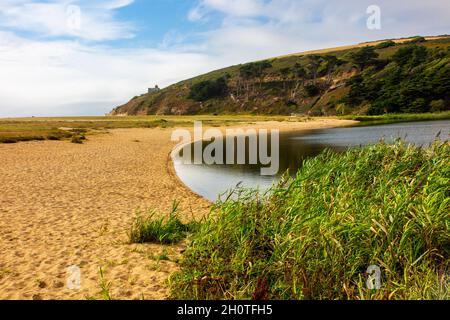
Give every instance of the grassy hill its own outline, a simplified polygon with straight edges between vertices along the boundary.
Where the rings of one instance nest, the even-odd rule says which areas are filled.
[[[450,110],[450,36],[427,37],[415,37],[406,39],[388,40],[296,54],[225,68],[172,85],[158,92],[135,97],[125,105],[115,108],[110,115],[185,115],[208,114],[260,114],[277,115],[304,114],[316,116],[329,115],[376,115],[388,113],[436,112]]]

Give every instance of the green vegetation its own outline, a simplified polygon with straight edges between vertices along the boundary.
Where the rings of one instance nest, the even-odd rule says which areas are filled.
[[[68,117],[66,118],[33,118],[11,119],[0,119],[0,143],[12,143],[28,141],[50,140],[55,141],[60,140],[77,141],[84,140],[85,134],[91,134],[102,133],[109,129],[120,128],[125,128],[144,127],[146,128],[170,126],[183,124],[180,118],[169,124],[166,120],[154,117],[132,117],[125,119],[117,117]]]
[[[77,144],[83,144],[83,143],[86,139],[84,135],[73,135],[71,141],[72,143]]]
[[[450,243],[450,143],[437,142],[426,150],[410,146],[400,141],[393,145],[379,144],[338,154],[327,152],[305,162],[295,179],[286,181],[275,187],[265,196],[253,191],[238,191],[238,200],[228,198],[214,207],[211,214],[192,237],[192,242],[183,255],[180,272],[173,274],[170,280],[173,298],[184,299],[449,299]],[[382,271],[382,286],[380,290],[368,290],[366,284],[366,269],[372,265],[379,265]]]
[[[225,77],[222,77],[216,80],[211,80],[203,81],[192,86],[190,90],[189,98],[198,101],[204,101],[215,98],[223,96],[228,90],[226,81],[227,81]]]
[[[0,119],[0,143],[15,143],[25,141],[56,140],[70,141],[73,139],[79,139],[84,140],[83,136],[93,135],[106,132],[110,129],[127,128],[154,128],[187,127],[191,127],[196,120],[203,121],[206,126],[225,126],[240,123],[244,123],[269,120],[282,121],[289,119],[289,117],[276,117],[262,116],[238,115],[211,116],[165,116],[164,118],[157,116],[149,116],[111,117],[107,116],[103,117],[72,117],[50,118],[31,118],[9,119]]]
[[[372,115],[354,115],[342,116],[338,118],[342,119],[360,121],[360,125],[365,126],[373,124],[373,125],[403,122],[424,121],[442,120],[446,120],[450,119],[450,110],[445,112],[427,113],[418,113],[420,114],[412,113],[406,113],[400,114],[392,113],[394,114]]]
[[[148,243],[171,244],[177,243],[185,239],[187,234],[197,229],[198,225],[195,221],[185,224],[180,219],[177,213],[178,207],[178,203],[174,203],[172,211],[167,219],[163,218],[159,219],[155,218],[157,212],[153,211],[145,214],[139,214],[136,218],[129,233],[129,238],[131,243]]]
[[[266,71],[267,70],[271,68],[272,68],[272,64],[268,61],[263,61],[259,62],[256,62],[247,64],[242,66],[239,70],[241,77],[248,80],[251,79],[260,78],[264,76]]]
[[[349,54],[350,60],[355,64],[362,70],[371,65],[374,65],[377,61],[378,56],[380,56],[376,52],[374,47],[367,46]]]
[[[386,41],[379,44],[375,46],[375,49],[383,49],[391,47],[396,46],[396,43],[394,41],[390,40],[388,41]]]
[[[111,286],[112,286],[111,282],[107,281],[105,277],[104,272],[102,267],[99,268],[100,281],[99,285],[101,290],[100,293],[101,299],[104,300],[108,301],[113,300],[113,299],[110,292],[111,290]]]
[[[219,70],[175,84],[156,93],[143,95],[114,110],[113,114],[163,114],[167,115],[226,114],[280,115],[301,114],[311,116],[358,115],[376,115],[388,113],[414,113],[446,111],[450,110],[450,37],[426,39],[422,37],[414,37],[401,41],[388,41],[364,44],[354,48],[302,55],[292,55],[239,65]]]
[[[426,38],[421,36],[418,36],[414,37],[407,43],[412,44],[421,43],[426,42]]]
[[[348,81],[350,92],[342,101],[351,106],[356,107],[362,105],[368,105],[367,113],[373,115],[391,113],[417,113],[445,111],[450,109],[450,50],[438,49],[428,49],[424,46],[413,44],[398,49],[390,60],[383,61],[384,68],[373,68],[355,76]],[[358,63],[363,64],[364,59]]]

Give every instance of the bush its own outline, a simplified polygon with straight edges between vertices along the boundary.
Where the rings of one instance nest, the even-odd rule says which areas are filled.
[[[398,65],[403,66],[408,65],[412,66],[416,66],[421,63],[425,62],[429,51],[425,47],[416,45],[409,45],[411,46],[404,47],[400,49],[394,54],[393,59]]]
[[[441,51],[438,59],[432,51],[423,46],[415,45],[402,46],[395,52],[392,58],[393,62],[380,72],[369,69],[346,82],[350,89],[349,93],[340,101],[352,107],[364,105],[369,105],[368,115],[376,115],[386,113],[426,113],[432,109],[431,102],[435,100],[450,101],[450,55]],[[442,106],[435,103],[434,110],[438,110]]]
[[[215,98],[223,96],[228,90],[226,78],[222,77],[218,79],[213,81],[207,80],[209,81],[203,81],[192,86],[189,94],[188,98],[197,101],[206,101]]]
[[[131,243],[147,243],[170,244],[178,243],[184,239],[188,233],[194,231],[198,225],[195,221],[188,224],[182,223],[177,214],[178,203],[174,203],[172,211],[167,219],[162,218],[158,219],[155,218],[156,212],[152,211],[146,214],[139,214],[136,218],[129,233],[129,238]]]
[[[308,97],[313,97],[318,95],[319,93],[320,95],[320,90],[318,86],[313,84],[310,84],[305,86],[305,90]]]
[[[399,142],[393,145],[379,144],[361,149],[357,148],[342,154],[327,152],[305,162],[294,180],[281,183],[264,196],[254,191],[237,191],[237,200],[230,199],[217,203],[210,215],[195,234],[181,261],[181,271],[171,276],[172,297],[181,299],[449,299],[450,237],[449,213],[450,209],[450,168],[448,164],[450,144],[438,142],[426,150]],[[379,265],[382,271],[382,289],[368,290],[366,270],[370,265]]]
[[[396,46],[396,43],[394,41],[390,40],[391,41],[386,41],[379,44],[375,46],[375,49],[383,49],[391,47]]]
[[[9,144],[11,144],[21,142],[40,141],[42,141],[46,139],[42,136],[15,136],[13,137],[0,137],[0,143]]]
[[[410,113],[418,113],[425,112],[429,111],[429,106],[427,102],[424,98],[418,98],[408,107],[402,110],[402,111]]]
[[[250,63],[244,65],[240,67],[239,72],[240,72],[240,76],[244,78],[245,79],[252,79],[262,77],[267,69],[271,68],[272,66],[271,62],[267,61],[262,61],[258,62]]]
[[[71,137],[71,143],[78,144],[83,144],[83,141],[87,139],[83,136],[75,135]]]
[[[18,140],[14,138],[8,138],[4,137],[6,138],[0,138],[0,143],[7,144],[13,144],[18,142]]]
[[[369,66],[375,63],[376,62],[379,55],[375,52],[375,48],[370,46],[366,46],[350,54],[350,58],[353,63],[357,65],[360,69],[364,69]]]
[[[409,41],[407,42],[413,44],[422,43],[426,42],[426,38],[421,36],[417,36],[413,38]]]
[[[442,99],[440,100],[435,100],[430,103],[431,110],[429,111],[434,112],[438,112],[450,110],[450,102],[447,102],[447,103]]]

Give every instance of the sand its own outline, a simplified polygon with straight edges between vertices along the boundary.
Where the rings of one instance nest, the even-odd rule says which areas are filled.
[[[177,270],[176,261],[186,244],[171,246],[129,244],[127,233],[138,210],[155,210],[162,215],[169,212],[174,200],[179,200],[182,216],[187,220],[201,217],[208,213],[211,204],[188,190],[175,176],[169,155],[174,145],[170,140],[172,129],[116,129],[107,134],[91,136],[84,145],[55,141],[29,142],[10,145],[0,144],[0,299],[102,299],[106,290],[113,299],[166,299],[169,293],[167,279],[172,272]],[[351,121],[322,119],[303,123],[259,123],[250,126],[288,130],[304,130],[349,125]],[[67,269],[74,265],[81,269],[81,289],[68,289],[67,284],[68,276]],[[168,256],[168,260],[157,259],[163,254]],[[99,267],[103,270],[104,277],[100,276]]]

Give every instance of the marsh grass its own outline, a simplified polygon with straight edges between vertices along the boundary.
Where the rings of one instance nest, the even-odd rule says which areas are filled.
[[[129,233],[129,239],[131,243],[147,243],[170,244],[175,244],[185,239],[188,234],[198,229],[198,223],[194,221],[186,224],[181,221],[177,212],[178,210],[178,202],[174,202],[172,210],[167,218],[156,218],[157,214],[154,210],[143,214],[138,214],[133,224]]]
[[[394,123],[404,122],[425,121],[448,120],[450,119],[450,111],[443,111],[445,112],[425,113],[412,113],[394,114],[374,115],[376,116],[364,115],[355,115],[341,116],[338,118],[342,119],[359,121],[361,126],[374,125]]]
[[[160,128],[183,127],[191,127],[196,120],[203,121],[204,125],[211,126],[224,126],[257,121],[286,121],[291,117],[281,116],[277,117],[273,116],[233,115],[200,115],[198,116],[165,116],[163,119],[159,116],[139,116],[117,117],[82,117],[36,118],[0,119],[0,143],[15,143],[25,141],[46,140],[66,140],[70,141],[74,136],[89,135],[105,132],[110,129],[129,128]],[[62,128],[74,128],[68,130]]]
[[[450,239],[450,144],[438,141],[428,149],[416,148],[400,141],[392,145],[382,143],[360,149],[352,149],[342,155],[328,151],[315,158],[305,161],[297,176],[274,187],[269,193],[262,195],[255,191],[238,191],[237,199],[231,197],[216,204],[211,213],[195,234],[180,263],[181,271],[172,275],[170,281],[173,298],[180,299],[449,299]],[[366,270],[371,265],[378,265],[382,271],[382,286],[380,290],[369,290],[366,285],[367,277]]]

